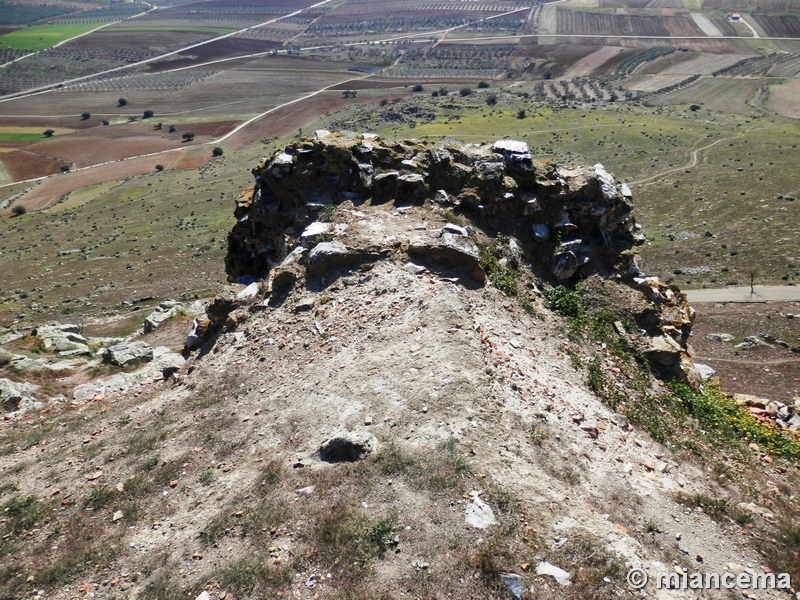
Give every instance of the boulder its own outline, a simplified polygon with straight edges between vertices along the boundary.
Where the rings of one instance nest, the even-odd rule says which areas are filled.
[[[532,226],[533,237],[536,242],[544,242],[548,240],[550,236],[550,230],[548,226],[541,223],[537,223]]]
[[[308,258],[307,271],[312,275],[320,275],[332,270],[357,262],[357,255],[351,253],[343,243],[339,241],[318,243],[310,252]]]
[[[95,400],[103,399],[105,395],[105,385],[101,380],[80,385],[73,390],[73,403],[81,404]]]
[[[408,250],[409,254],[422,256],[438,263],[468,272],[474,278],[481,281],[486,277],[480,266],[480,253],[476,244],[469,238],[456,233],[444,232],[440,238],[436,239],[428,238],[424,241],[418,242],[409,246]]]
[[[333,463],[342,462],[355,462],[364,458],[375,451],[378,445],[377,439],[372,434],[355,432],[349,432],[344,434],[333,437],[321,445],[318,452],[320,458],[325,462]]]
[[[317,244],[320,240],[320,237],[330,232],[332,226],[331,223],[325,222],[313,222],[300,234],[300,242],[304,248],[310,248]]]
[[[104,362],[121,367],[128,367],[152,361],[153,359],[153,349],[149,344],[139,341],[125,342],[109,347],[104,356]]]
[[[702,380],[708,380],[716,375],[716,371],[711,367],[705,364],[695,363],[694,367],[697,374]]]
[[[10,412],[29,409],[33,407],[38,402],[36,398],[32,396],[24,384],[20,384],[4,378],[0,378],[0,407],[3,412]]]
[[[649,346],[644,352],[645,356],[651,364],[671,367],[680,364],[683,353],[683,348],[671,337],[667,335],[660,335],[649,340]]]
[[[573,276],[579,267],[577,256],[572,251],[564,251],[557,254],[553,257],[552,273],[557,279],[562,280],[567,279]]]
[[[39,327],[32,331],[32,335],[39,337],[43,342],[46,349],[50,351],[56,351],[60,352],[78,349],[82,347],[86,348],[88,340],[80,333],[80,326],[72,324],[61,324],[56,322],[52,324]]]
[[[174,317],[184,311],[183,305],[174,300],[165,300],[159,304],[157,308],[146,318],[143,324],[143,329],[144,333],[150,333],[156,330],[159,325],[164,321]]]

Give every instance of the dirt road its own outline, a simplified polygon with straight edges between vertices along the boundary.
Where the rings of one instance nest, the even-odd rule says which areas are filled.
[[[800,287],[790,286],[756,286],[752,293],[750,287],[745,287],[714,289],[707,289],[685,290],[690,303],[733,302],[756,302],[779,301],[800,301]]]

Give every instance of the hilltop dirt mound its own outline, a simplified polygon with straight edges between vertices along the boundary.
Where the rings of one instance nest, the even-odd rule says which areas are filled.
[[[735,507],[738,487],[721,488],[698,462],[652,439],[588,388],[585,368],[590,362],[630,404],[638,394],[661,395],[664,385],[650,375],[632,377],[604,344],[570,332],[570,320],[549,310],[559,302],[550,285],[583,275],[590,297],[616,315],[609,347],[619,343],[697,385],[686,343],[693,315],[680,291],[643,276],[631,251],[637,237],[627,190],[599,166],[586,168],[534,165],[516,142],[474,147],[385,144],[372,137],[325,136],[298,144],[255,167],[256,186],[239,197],[226,266],[234,283],[218,294],[186,343],[195,350],[177,373],[75,406],[56,405],[3,422],[0,491],[7,515],[0,550],[0,596],[49,598],[436,598],[640,598],[624,580],[633,565],[655,572],[762,572],[763,561],[732,519],[710,519],[700,499],[726,498]],[[695,598],[697,592],[658,590],[651,581],[648,598]],[[752,471],[752,484],[786,476],[765,466]],[[757,519],[771,513],[753,503]]]

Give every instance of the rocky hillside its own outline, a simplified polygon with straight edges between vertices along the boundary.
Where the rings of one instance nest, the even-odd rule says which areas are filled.
[[[128,385],[7,412],[0,430],[0,500],[4,509],[0,534],[0,597],[188,599],[303,598],[641,598],[625,579],[632,566],[651,572],[647,598],[696,598],[698,592],[655,589],[655,572],[790,573],[799,578],[796,490],[800,447],[794,434],[781,432],[769,418],[744,412],[692,363],[689,341],[694,313],[679,290],[645,276],[633,250],[639,238],[629,190],[603,168],[537,164],[519,142],[460,146],[320,132],[265,160],[254,169],[255,184],[237,199],[226,264],[230,280],[192,326],[182,361]],[[137,373],[134,365],[107,367],[104,376]],[[747,592],[752,597],[788,598],[788,590]],[[3,374],[22,380],[12,361]]]

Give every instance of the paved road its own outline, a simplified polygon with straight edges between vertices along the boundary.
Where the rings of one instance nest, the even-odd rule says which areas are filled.
[[[755,286],[755,293],[751,293],[751,287],[746,287],[715,289],[705,289],[685,290],[689,303],[732,302],[754,302],[777,301],[800,301],[800,286]]]

